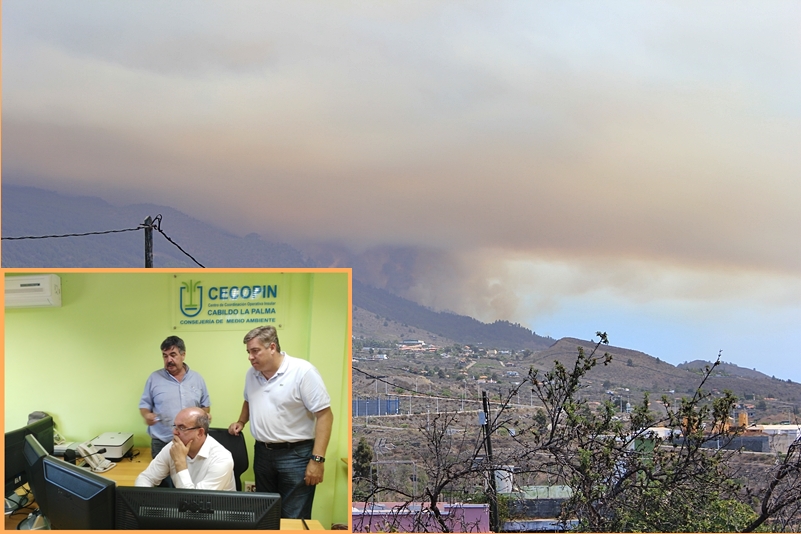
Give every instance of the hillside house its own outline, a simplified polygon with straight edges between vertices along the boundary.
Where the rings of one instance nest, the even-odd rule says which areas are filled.
[[[793,425],[782,424],[778,425],[756,425],[752,428],[769,435],[788,435],[793,436],[796,438],[801,437],[801,425]]]
[[[421,340],[405,340],[398,344],[398,349],[403,352],[435,352],[439,349],[434,345],[428,344]]]

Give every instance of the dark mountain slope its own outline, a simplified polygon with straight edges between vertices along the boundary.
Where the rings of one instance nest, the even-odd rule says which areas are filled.
[[[446,312],[436,312],[410,301],[354,280],[353,285],[353,300],[359,307],[378,315],[407,325],[416,327],[462,344],[481,344],[485,347],[490,348],[543,350],[553,344],[554,340],[540,336],[521,326],[505,321],[499,321],[489,324],[483,323],[472,318]]]
[[[254,234],[240,237],[193,218],[173,208],[151,204],[139,204],[116,207],[98,198],[66,195],[30,187],[4,185],[2,199],[3,236],[34,236],[91,232],[137,228],[148,216],[162,215],[160,226],[164,233],[205,267],[318,267],[317,263],[304,257],[298,250],[287,244],[266,242]],[[543,338],[520,326],[502,320],[489,325],[459,314],[434,312],[413,302],[354,281],[354,304],[370,312],[463,344],[476,343],[502,348],[541,350],[553,343],[553,339]],[[71,267],[144,267],[144,230],[77,237],[13,241],[3,240],[2,265],[7,268],[20,267],[58,268]],[[158,232],[154,231],[154,267],[197,267],[196,263]]]
[[[589,372],[588,377],[596,386],[604,383],[610,388],[629,388],[632,392],[647,391],[653,394],[651,398],[654,402],[663,394],[678,397],[691,395],[700,383],[704,367],[712,366],[712,362],[693,362],[692,368],[685,364],[675,366],[641,352],[613,346],[601,345],[596,354],[610,353],[612,361],[608,366],[598,365]],[[743,400],[766,397],[773,397],[797,404],[801,399],[801,384],[781,380],[731,364],[721,364],[710,377],[705,386],[705,391],[716,391],[731,390],[738,398]],[[531,364],[536,368],[549,369],[556,360],[570,366],[575,360],[578,347],[582,346],[587,354],[596,345],[589,341],[563,337],[548,349],[532,356]]]
[[[189,216],[172,208],[150,204],[140,204],[116,207],[98,198],[88,197],[73,197],[30,187],[4,185],[2,189],[2,236],[34,236],[93,232],[136,228],[149,216],[162,215],[161,230],[201,264],[208,267],[309,267],[314,265],[297,250],[287,244],[266,242],[254,234],[244,237],[239,237]],[[6,268],[21,267],[144,267],[144,230],[67,238],[15,241],[3,240],[2,266]],[[158,232],[154,230],[154,267],[197,267],[196,263]]]

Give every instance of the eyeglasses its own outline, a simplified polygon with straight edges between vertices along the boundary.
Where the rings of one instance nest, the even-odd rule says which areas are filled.
[[[180,426],[172,425],[173,429],[177,429],[181,433],[201,428],[202,427],[195,427],[187,428],[183,426]]]

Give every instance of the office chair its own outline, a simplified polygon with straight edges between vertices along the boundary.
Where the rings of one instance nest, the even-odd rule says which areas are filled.
[[[234,461],[234,473],[236,488],[237,492],[242,490],[241,475],[248,469],[249,465],[248,455],[243,433],[241,431],[238,436],[230,435],[227,428],[208,428],[208,435],[215,439],[231,453]]]

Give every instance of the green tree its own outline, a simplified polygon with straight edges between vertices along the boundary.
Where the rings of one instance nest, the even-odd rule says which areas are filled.
[[[742,486],[731,474],[728,461],[740,451],[725,448],[736,434],[725,425],[736,398],[728,391],[718,398],[704,391],[703,387],[719,360],[707,369],[700,384],[691,398],[683,398],[676,406],[666,397],[661,398],[667,415],[658,416],[649,409],[649,396],[645,394],[641,403],[635,406],[627,424],[619,420],[611,403],[607,402],[598,410],[590,410],[587,401],[578,396],[583,378],[596,365],[610,363],[611,356],[595,356],[599,347],[607,342],[606,335],[599,332],[600,340],[588,355],[579,347],[577,361],[569,368],[558,362],[546,374],[532,369],[529,375],[534,392],[544,407],[548,424],[535,447],[549,453],[549,469],[573,490],[572,496],[563,507],[563,519],[579,519],[579,530],[598,532],[618,532],[741,531],[756,523],[757,516],[747,503],[736,501]],[[682,430],[681,438],[661,437],[650,429],[661,425]]]
[[[376,482],[376,473],[373,472],[371,464],[373,460],[373,449],[366,441],[364,437],[360,438],[356,449],[353,454],[353,500],[356,501],[364,498],[373,492]]]

